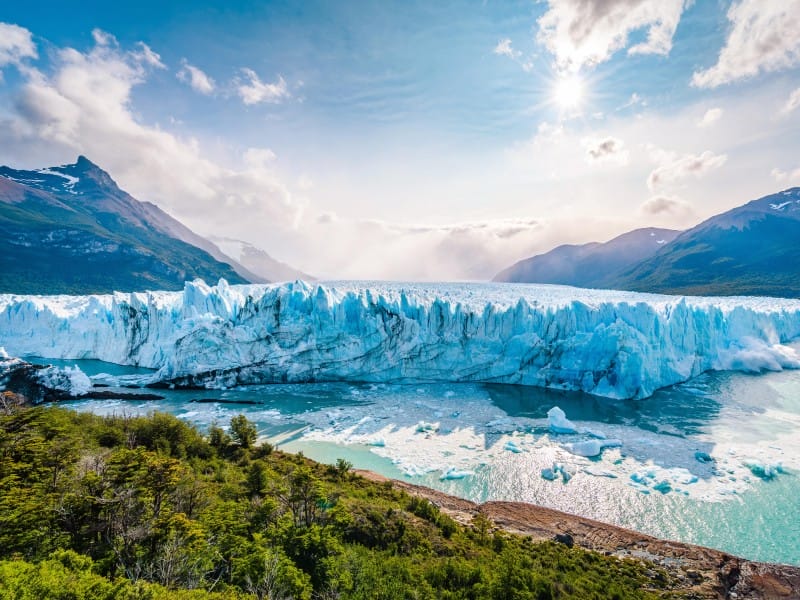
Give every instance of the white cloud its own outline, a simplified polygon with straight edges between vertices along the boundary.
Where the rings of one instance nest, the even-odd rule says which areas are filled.
[[[279,103],[291,96],[286,82],[281,75],[275,83],[264,83],[253,70],[245,68],[241,70],[245,80],[236,80],[237,92],[246,106],[261,103]]]
[[[522,52],[513,48],[511,39],[506,38],[499,41],[492,51],[496,55],[508,57],[522,67],[527,72],[531,71],[533,67],[533,63],[529,60],[522,60]]]
[[[16,112],[0,122],[0,135],[8,152],[18,156],[24,153],[35,157],[40,166],[47,156],[70,157],[82,153],[108,170],[121,186],[142,200],[152,201],[192,225],[229,229],[239,221],[266,222],[277,226],[291,227],[300,211],[287,188],[276,175],[261,165],[258,169],[250,163],[237,170],[205,157],[198,140],[178,137],[156,126],[142,124],[131,107],[131,90],[146,80],[150,69],[159,67],[151,54],[138,45],[131,51],[121,50],[110,35],[99,32],[94,36],[98,43],[87,53],[68,48],[55,52],[51,74],[30,70],[14,101]]]
[[[584,148],[586,152],[586,159],[591,164],[603,164],[621,166],[628,164],[629,157],[629,153],[623,141],[617,138],[610,136],[600,138],[588,137],[581,140],[581,144]]]
[[[630,97],[629,100],[617,108],[617,110],[622,110],[636,106],[646,107],[648,102],[637,93],[633,92]]]
[[[136,49],[127,53],[131,59],[140,64],[160,69],[165,69],[166,67],[161,61],[160,55],[151,49],[148,45],[140,41],[135,44]],[[97,48],[119,49],[119,44],[115,36],[98,28],[92,29],[92,36]]]
[[[512,48],[512,41],[508,38],[500,40],[493,50],[493,53],[497,55],[507,56],[508,57],[514,59],[518,58],[521,54],[521,52],[517,51]]]
[[[215,91],[216,87],[215,81],[199,68],[192,65],[184,58],[182,61],[182,67],[177,74],[177,78],[181,81],[190,85],[193,90],[204,95],[210,95]]]
[[[661,216],[666,215],[682,217],[694,216],[694,211],[689,203],[675,196],[658,195],[650,198],[643,203],[640,207],[640,212],[647,216]]]
[[[654,154],[661,155],[660,165],[650,173],[647,183],[650,189],[655,189],[664,184],[673,183],[691,176],[698,178],[724,165],[727,160],[727,154],[715,154],[710,151],[706,151],[699,155],[689,154],[679,156],[661,151]]]
[[[165,69],[166,67],[161,61],[160,55],[152,50],[149,46],[142,42],[136,42],[137,50],[131,52],[131,55],[140,62],[159,69]]]
[[[92,36],[97,46],[118,46],[118,43],[116,39],[113,35],[98,28],[94,28],[92,32]]]
[[[800,88],[796,88],[790,95],[780,112],[780,114],[784,116],[790,114],[800,106]]]
[[[555,57],[559,67],[577,70],[584,66],[592,66],[606,61],[616,52],[626,48],[629,54],[653,54],[666,55],[671,51],[673,37],[684,9],[691,4],[690,0],[548,0],[548,10],[538,19],[539,31],[537,38]],[[629,34],[641,30],[646,31],[648,37],[645,41],[629,47]]]
[[[730,6],[727,15],[731,25],[726,42],[719,55],[717,63],[708,69],[693,73],[692,85],[711,88],[756,75],[792,67],[800,63],[800,0],[740,0]]]
[[[375,219],[348,219],[329,212],[317,214],[314,222],[306,225],[309,230],[309,238],[322,240],[325,261],[339,277],[362,278],[366,276],[390,277],[400,280],[464,280],[489,279],[503,269],[520,259],[551,247],[554,231],[565,229],[562,222],[556,226],[534,219],[504,219],[443,224],[397,224]]]
[[[717,108],[712,108],[706,111],[701,119],[697,121],[697,126],[701,128],[708,127],[718,121],[722,116],[724,111],[720,108],[716,107]]]
[[[33,41],[31,32],[25,28],[12,24],[4,23],[0,22],[0,70],[5,66],[11,64],[19,66],[25,58],[36,59],[38,56],[36,46]],[[0,81],[2,81],[2,72],[0,71]]]
[[[245,164],[252,168],[263,168],[275,161],[276,157],[275,152],[267,148],[248,148],[244,153],[243,157]]]
[[[771,175],[776,181],[780,183],[795,182],[800,182],[800,167],[799,167],[789,172],[776,168],[772,169]]]

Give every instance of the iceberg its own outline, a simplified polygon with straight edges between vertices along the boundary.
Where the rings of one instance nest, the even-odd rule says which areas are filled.
[[[567,419],[564,411],[557,406],[553,406],[547,413],[548,421],[548,426],[553,433],[562,434],[570,434],[579,433],[578,429],[571,421]]]
[[[622,446],[621,440],[615,439],[603,440],[594,439],[584,441],[564,444],[564,449],[575,455],[589,458],[599,456],[605,448],[618,447]]]
[[[558,475],[557,471],[552,468],[547,467],[541,470],[541,477],[549,481],[553,481],[557,479]]]
[[[449,467],[442,473],[439,479],[443,481],[446,480],[458,480],[463,479],[474,474],[472,471],[464,470],[459,470],[454,467]]]
[[[748,460],[743,463],[752,473],[754,475],[764,480],[769,480],[773,479],[785,471],[781,462],[769,464],[756,460]]]
[[[554,463],[552,467],[543,468],[540,473],[542,478],[549,481],[554,481],[558,479],[560,475],[564,484],[567,484],[575,474],[574,468],[558,463]]]
[[[62,391],[73,397],[84,395],[91,391],[93,386],[89,377],[76,366],[72,367],[57,368],[52,366],[37,371],[37,377],[38,383],[46,388]]]
[[[800,301],[768,298],[725,298],[677,297],[543,285],[477,284],[333,283],[313,286],[301,281],[276,285],[229,286],[223,279],[214,287],[199,280],[186,283],[182,292],[150,292],[80,296],[38,296],[0,295],[0,344],[10,355],[70,359],[91,359],[155,369],[152,384],[185,387],[229,388],[246,384],[338,381],[367,382],[498,382],[579,391],[616,399],[648,397],[658,388],[685,381],[709,369],[772,370],[800,367],[800,355],[786,343],[800,337]]]

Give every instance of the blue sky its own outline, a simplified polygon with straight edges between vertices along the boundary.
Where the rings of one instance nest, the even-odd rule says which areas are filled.
[[[509,263],[560,244],[604,240],[637,226],[688,227],[715,213],[800,182],[800,36],[800,0],[553,0],[537,2],[136,2],[120,7],[98,2],[28,2],[0,7],[0,162],[26,168],[65,163],[84,152],[138,198],[154,202],[204,235],[243,239],[304,270],[329,278],[486,279]]]

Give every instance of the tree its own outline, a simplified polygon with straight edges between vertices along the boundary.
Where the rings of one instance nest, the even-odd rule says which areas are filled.
[[[261,461],[258,460],[251,463],[248,469],[245,484],[248,493],[251,497],[263,495],[269,481],[268,470],[267,466]]]
[[[252,447],[255,443],[257,435],[257,429],[254,423],[250,422],[244,415],[240,414],[231,419],[230,424],[231,434],[235,443],[237,443],[241,448],[248,449]]]
[[[348,474],[353,467],[352,463],[342,458],[338,458],[335,465],[335,469],[337,474],[338,479],[341,481],[345,480]]]

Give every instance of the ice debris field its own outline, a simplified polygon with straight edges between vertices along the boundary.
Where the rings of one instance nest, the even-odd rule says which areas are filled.
[[[251,384],[336,381],[355,382],[497,382],[579,391],[611,398],[646,398],[659,388],[685,381],[707,370],[761,371],[800,367],[800,355],[785,343],[800,337],[800,301],[768,298],[687,298],[542,285],[480,284],[424,284],[336,282],[319,286],[298,282],[275,285],[229,286],[223,279],[214,287],[199,281],[187,282],[182,292],[156,292],[84,296],[0,296],[0,344],[10,355],[97,360],[158,370],[152,380],[175,386],[222,388]],[[599,442],[574,447],[577,452],[592,453]]]

